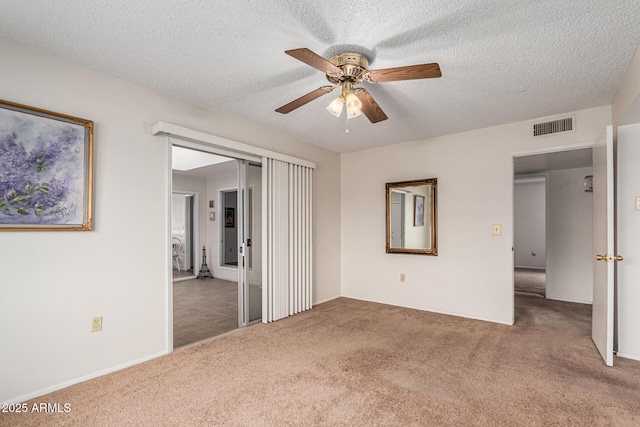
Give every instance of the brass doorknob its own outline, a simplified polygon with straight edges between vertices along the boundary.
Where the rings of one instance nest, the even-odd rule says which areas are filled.
[[[596,260],[599,261],[605,261],[613,263],[615,261],[622,261],[624,260],[623,256],[605,255],[596,255]]]

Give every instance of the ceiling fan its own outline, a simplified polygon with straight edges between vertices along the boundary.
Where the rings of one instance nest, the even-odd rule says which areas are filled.
[[[332,85],[321,87],[275,110],[280,113],[286,114],[318,98],[331,92],[337,87],[341,87],[342,94],[328,105],[327,110],[336,117],[340,116],[345,105],[347,109],[347,118],[353,118],[359,116],[362,112],[373,124],[388,119],[388,117],[365,88],[353,86],[364,81],[371,83],[398,81],[442,77],[439,64],[433,63],[376,70],[368,70],[368,59],[363,55],[356,53],[343,53],[332,56],[328,61],[305,47],[286,51],[285,53],[325,73],[327,79]]]

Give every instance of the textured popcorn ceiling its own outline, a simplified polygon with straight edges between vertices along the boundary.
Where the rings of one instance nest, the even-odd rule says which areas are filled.
[[[342,153],[609,104],[640,41],[640,0],[512,0],[462,1],[458,0],[350,1],[224,1],[116,0],[102,1],[70,0],[63,1],[3,0],[0,17],[0,37],[86,66],[211,109],[223,111],[280,130],[308,142]],[[283,116],[273,110],[327,83],[324,74],[284,54],[287,49],[306,47],[326,58],[345,50],[367,54],[373,69],[436,62],[441,66],[443,78],[365,85],[390,119],[373,125],[363,116],[349,121],[350,135],[345,133],[347,120],[333,117],[325,109],[335,95],[327,95]]]

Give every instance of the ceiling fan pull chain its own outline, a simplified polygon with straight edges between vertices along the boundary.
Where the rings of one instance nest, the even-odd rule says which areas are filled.
[[[345,116],[347,120],[346,134],[349,134],[348,124],[349,124],[348,116],[346,113]]]

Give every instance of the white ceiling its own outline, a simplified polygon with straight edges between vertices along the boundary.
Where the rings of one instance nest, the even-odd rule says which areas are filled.
[[[238,173],[238,162],[234,159],[227,158],[225,162],[213,164],[185,171],[182,171],[177,169],[173,169],[173,172],[178,175],[195,177],[200,178],[204,178],[219,179],[231,177],[236,177]]]
[[[0,38],[22,44],[211,109],[237,115],[317,145],[339,152],[347,152],[609,104],[640,41],[640,0],[592,0],[570,1],[475,0],[335,1],[228,1],[114,0],[99,2],[75,0],[45,2],[38,0],[3,0],[0,18]],[[373,125],[363,116],[349,121],[350,134],[345,134],[346,120],[333,117],[325,109],[333,96],[322,97],[284,116],[273,110],[327,83],[324,74],[284,54],[285,49],[308,48],[326,58],[344,50],[367,54],[372,69],[439,62],[443,78],[374,84],[366,87],[390,119]]]
[[[172,169],[182,171],[187,171],[208,166],[230,161],[230,158],[212,154],[207,152],[203,152],[173,145],[172,148]]]
[[[592,148],[580,149],[517,157],[514,160],[514,175],[521,175],[534,174],[554,170],[590,167],[593,165],[592,158]]]

